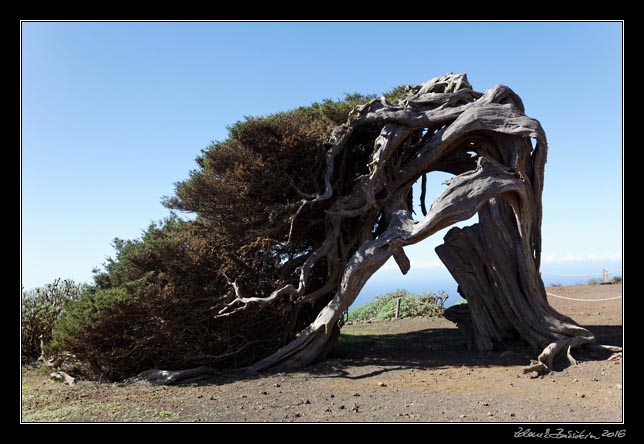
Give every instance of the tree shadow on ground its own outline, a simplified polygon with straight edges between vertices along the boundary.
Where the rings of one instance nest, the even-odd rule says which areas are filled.
[[[307,373],[309,377],[362,379],[397,370],[414,369],[437,369],[445,367],[455,367],[528,366],[531,359],[535,359],[538,353],[523,342],[506,343],[497,350],[487,353],[481,353],[468,350],[466,342],[460,331],[455,328],[431,328],[412,332],[392,334],[342,334],[337,347],[326,359],[296,372]],[[187,382],[187,384],[209,385],[214,384],[221,385],[243,380],[258,379],[276,372],[252,373],[241,370],[226,370],[216,374]],[[595,335],[598,344],[622,346],[622,325],[585,325]],[[605,359],[611,354],[592,354],[580,352],[574,354],[582,360]],[[555,363],[555,371],[561,370],[567,366],[566,362]]]
[[[342,377],[352,379],[362,379],[390,371],[405,369],[420,369],[462,366],[485,366],[492,365],[509,366],[530,363],[527,353],[531,350],[523,343],[510,343],[502,350],[485,354],[467,350],[466,340],[456,328],[431,328],[407,333],[358,335],[343,334],[337,347],[326,360],[311,367],[310,371],[324,377]],[[380,367],[365,373],[355,370],[361,367]],[[361,373],[357,375],[350,375],[347,369],[352,368],[352,373]]]
[[[396,370],[407,369],[421,369],[464,366],[471,367],[512,366],[528,366],[531,359],[535,359],[539,353],[523,342],[509,342],[491,352],[483,353],[468,350],[465,339],[456,328],[435,328],[406,333],[392,334],[353,335],[347,334],[342,335],[338,346],[328,359],[313,366],[309,370],[321,377],[340,377],[352,379],[361,379]],[[622,326],[588,325],[586,327],[595,335],[598,344],[622,346]],[[586,353],[581,351],[574,354],[581,360],[606,359],[610,356],[610,352],[602,353]],[[362,367],[371,370],[366,373],[352,371],[355,375],[350,374],[346,369]],[[563,362],[555,362],[555,371],[563,370],[568,364]]]

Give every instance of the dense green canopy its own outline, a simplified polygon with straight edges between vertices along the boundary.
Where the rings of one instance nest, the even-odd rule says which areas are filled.
[[[311,306],[285,303],[266,306],[259,304],[243,312],[221,317],[216,315],[235,295],[229,281],[235,281],[245,296],[265,297],[279,285],[297,282],[297,270],[305,254],[318,247],[325,237],[324,215],[325,205],[312,205],[294,217],[304,193],[316,193],[324,186],[325,142],[333,128],[345,122],[349,113],[355,106],[369,101],[373,96],[351,94],[338,101],[329,100],[265,117],[249,117],[230,126],[227,140],[214,143],[202,151],[188,179],[177,184],[175,196],[164,198],[164,204],[171,210],[191,214],[187,221],[173,213],[165,220],[152,225],[136,240],[115,240],[116,256],[95,272],[95,284],[81,298],[68,303],[55,329],[47,352],[66,350],[92,365],[93,372],[118,380],[151,367],[178,369],[201,365],[218,366],[237,366],[248,365],[269,354],[295,337],[329,299],[330,294]],[[354,149],[345,153],[337,165],[354,171],[344,171],[348,181],[334,184],[340,196],[352,187],[351,179],[362,173],[380,127],[375,124],[354,135]],[[312,271],[309,284],[313,290],[323,285],[328,270],[322,260]],[[404,89],[397,88],[385,96],[391,100],[397,99]]]

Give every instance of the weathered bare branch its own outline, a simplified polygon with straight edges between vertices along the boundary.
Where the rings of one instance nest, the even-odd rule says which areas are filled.
[[[347,145],[349,135],[362,125],[378,123],[383,127],[374,142],[368,176],[361,176],[349,194],[337,197],[326,213],[336,226],[341,219],[363,217],[375,208],[389,223],[376,239],[362,241],[346,263],[334,297],[299,337],[253,367],[256,371],[271,367],[289,368],[307,364],[316,358],[328,340],[341,312],[350,305],[370,276],[392,256],[405,274],[411,265],[402,248],[421,241],[441,229],[479,213],[480,223],[468,230],[452,229],[437,251],[460,285],[469,303],[464,312],[452,317],[466,333],[471,346],[481,350],[488,350],[501,341],[517,334],[534,346],[544,348],[539,357],[538,370],[549,370],[555,355],[563,351],[573,360],[569,349],[594,342],[592,335],[552,309],[547,302],[543,285],[538,275],[540,250],[541,198],[547,143],[539,122],[524,115],[524,104],[510,88],[500,85],[482,94],[474,92],[464,76],[449,74],[410,89],[410,95],[394,106],[378,98],[353,110],[346,124],[336,129],[329,140],[325,193],[314,199],[331,198],[334,156]],[[465,152],[476,150],[475,169],[461,173],[448,182],[448,188],[438,197],[429,210],[425,207],[426,175],[435,170],[460,171],[472,162]],[[424,218],[419,221],[412,220],[405,200],[413,183],[421,176],[421,208]],[[413,131],[426,128],[425,135],[417,145],[406,143]],[[393,161],[403,148],[415,152],[402,164]],[[528,138],[537,139],[537,148],[532,150]],[[339,241],[338,236],[329,236],[326,240]]]
[[[271,304],[287,296],[298,309],[308,303],[315,304],[328,295],[314,320],[296,335],[284,334],[294,339],[250,367],[255,371],[271,368],[294,368],[309,364],[324,354],[334,343],[342,313],[349,308],[369,278],[392,256],[404,275],[412,266],[402,248],[418,243],[442,229],[478,214],[479,223],[467,228],[452,228],[436,251],[459,284],[459,291],[469,304],[448,309],[444,314],[465,333],[469,348],[487,352],[508,339],[520,337],[540,352],[537,362],[526,371],[550,372],[554,357],[562,352],[574,364],[571,349],[595,344],[593,335],[549,306],[539,272],[541,250],[542,194],[547,148],[546,134],[538,121],[527,116],[522,101],[511,89],[500,84],[482,94],[473,90],[465,75],[448,74],[409,88],[407,96],[394,105],[381,97],[353,109],[345,123],[334,129],[325,145],[325,170],[319,193],[304,193],[292,184],[301,199],[291,219],[286,245],[303,237],[297,224],[306,209],[320,209],[326,238],[281,270],[282,284],[266,297],[244,297],[237,283],[226,278],[235,291],[235,297],[217,315],[226,317],[247,309],[250,304]],[[426,205],[427,175],[435,171],[445,171],[456,175],[428,209]],[[421,178],[420,204],[423,218],[415,221],[408,201],[413,184]],[[359,166],[348,164],[346,158],[358,151],[363,152]],[[355,136],[367,132],[369,139],[354,146]],[[291,274],[299,268],[299,275],[296,287]],[[150,374],[161,381],[168,375]],[[310,276],[316,270],[314,287]],[[326,266],[326,281],[322,281],[324,270]],[[537,140],[534,150],[530,139]]]

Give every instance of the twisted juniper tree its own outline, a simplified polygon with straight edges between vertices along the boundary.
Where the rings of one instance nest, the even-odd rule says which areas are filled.
[[[462,296],[469,302],[444,312],[463,332],[471,349],[487,352],[508,339],[522,339],[541,352],[529,371],[548,372],[559,353],[574,362],[570,349],[594,344],[593,334],[550,307],[540,275],[542,195],[547,149],[546,135],[538,121],[526,116],[521,98],[502,84],[482,93],[473,90],[465,75],[449,74],[354,107],[345,122],[329,102],[326,110],[310,108],[278,117],[273,127],[260,119],[232,128],[229,141],[204,153],[190,179],[178,185],[176,196],[165,202],[170,208],[196,213],[196,219],[176,228],[183,238],[133,255],[126,270],[132,283],[122,288],[144,288],[142,295],[151,294],[146,305],[136,302],[140,312],[154,311],[160,323],[145,336],[147,343],[173,344],[177,329],[165,331],[169,325],[185,325],[192,334],[172,349],[159,346],[160,351],[140,362],[167,362],[181,370],[193,364],[244,363],[252,370],[300,368],[324,356],[336,344],[343,315],[370,277],[392,256],[404,275],[412,265],[403,250],[445,228],[478,214],[478,222],[466,228],[452,228],[436,251],[457,282]],[[148,371],[140,376],[148,380],[169,383],[210,371],[208,367],[175,371]],[[426,204],[427,175],[439,171],[455,175],[431,205]],[[422,216],[415,220],[412,209],[415,197],[419,197]],[[191,340],[199,342],[199,358],[190,355]],[[315,146],[317,136],[324,133],[333,127],[326,141]],[[141,318],[144,332],[150,330],[149,316]],[[413,196],[412,188],[420,180],[421,196]],[[186,266],[180,258],[184,256],[192,262]],[[100,343],[109,348],[109,336]]]
[[[291,231],[297,228],[298,216],[309,207],[324,207],[325,240],[307,253],[298,273],[298,283],[282,285],[266,297],[246,298],[233,281],[236,296],[218,315],[223,316],[256,304],[270,304],[285,298],[297,304],[312,304],[327,292],[334,295],[298,337],[252,366],[254,370],[298,367],[309,364],[333,345],[341,315],[352,304],[367,280],[392,256],[404,275],[412,266],[404,251],[405,246],[417,243],[444,228],[478,214],[479,222],[464,229],[452,228],[436,251],[458,283],[467,305],[447,312],[447,317],[458,322],[467,336],[470,346],[486,352],[503,340],[520,337],[536,348],[543,349],[536,369],[551,369],[553,357],[562,351],[595,342],[592,334],[549,306],[539,272],[541,249],[542,192],[547,151],[546,136],[539,122],[525,115],[522,101],[509,87],[499,85],[482,94],[473,90],[465,75],[448,74],[411,88],[396,105],[383,99],[375,99],[352,110],[346,123],[334,129],[327,143],[326,164],[323,187],[316,193],[300,192],[302,199],[292,221]],[[369,130],[374,136],[363,166],[348,178],[342,160],[345,153],[364,148],[353,143],[354,135]],[[440,170],[456,176],[447,183],[447,188],[427,209],[424,200],[426,175]],[[423,185],[421,200],[423,219],[412,218],[412,186],[420,177]],[[327,279],[323,286],[311,291],[309,281],[310,271],[321,263],[326,267]]]

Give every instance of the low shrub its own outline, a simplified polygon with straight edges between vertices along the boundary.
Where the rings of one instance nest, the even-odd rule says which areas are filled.
[[[41,355],[41,343],[47,344],[52,338],[52,333],[54,326],[60,315],[65,303],[79,298],[85,286],[75,283],[71,280],[65,280],[57,279],[45,286],[21,292],[21,353],[23,361],[28,362],[35,360]]]
[[[448,297],[443,291],[438,294],[426,293],[417,295],[401,289],[377,297],[372,301],[348,312],[348,321],[353,322],[362,322],[372,320],[384,321],[393,319],[395,316],[396,299],[401,298],[399,318],[404,318],[424,316],[438,316],[442,315],[444,308],[444,302]]]
[[[247,365],[277,349],[283,342],[281,327],[287,322],[289,313],[286,303],[275,307],[256,306],[250,321],[242,320],[244,312],[221,318],[214,317],[228,300],[229,286],[218,271],[226,269],[219,258],[220,250],[193,230],[193,224],[172,218],[158,224],[152,224],[139,240],[115,242],[117,256],[105,264],[104,270],[96,270],[95,285],[87,289],[80,298],[66,303],[53,332],[53,341],[44,349],[49,356],[69,352],[90,371],[79,375],[91,378],[101,377],[115,382],[151,368],[180,369],[206,365],[216,367],[234,367]],[[259,339],[249,341],[261,331]]]

